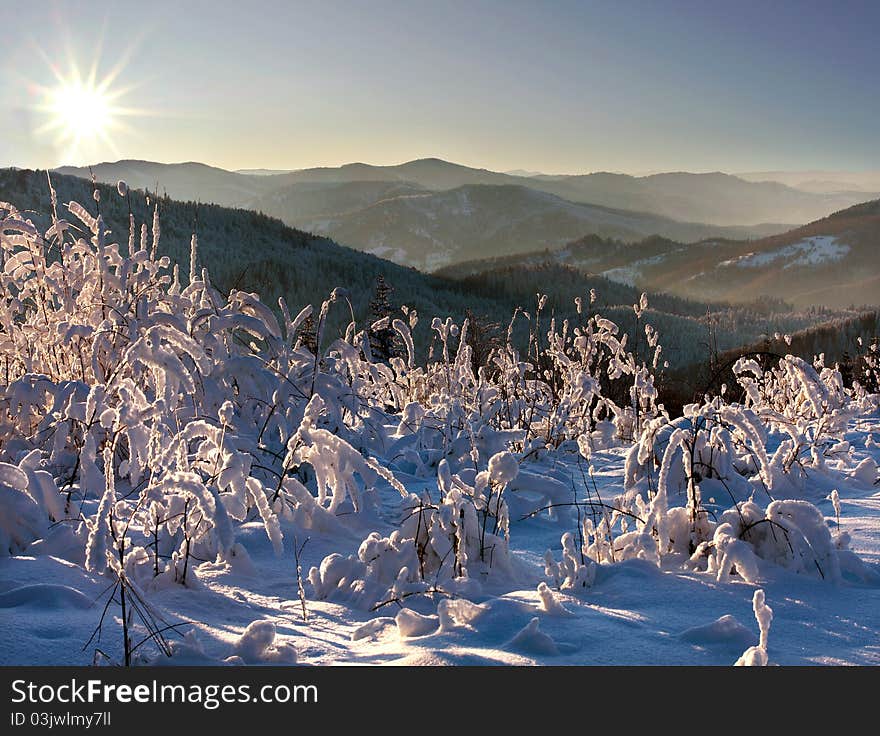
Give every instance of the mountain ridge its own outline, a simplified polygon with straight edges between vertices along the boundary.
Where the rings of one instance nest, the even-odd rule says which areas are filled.
[[[655,214],[686,222],[697,222],[722,226],[746,226],[769,222],[804,223],[872,197],[870,192],[819,193],[802,191],[777,182],[751,181],[723,172],[664,172],[640,176],[608,172],[558,175],[518,176],[459,164],[434,157],[427,157],[391,165],[377,165],[355,162],[336,167],[315,167],[276,173],[240,173],[197,162],[161,163],[132,159],[96,164],[91,167],[100,181],[112,183],[119,173],[148,169],[149,174],[129,183],[138,188],[155,187],[156,182],[177,199],[210,199],[219,205],[246,206],[272,189],[296,182],[406,181],[430,190],[443,190],[471,184],[515,184],[550,193],[576,203],[600,205]],[[63,173],[90,178],[89,167],[65,167],[57,169]],[[192,185],[193,166],[206,177],[199,188]],[[705,191],[707,183],[712,184],[712,192]]]

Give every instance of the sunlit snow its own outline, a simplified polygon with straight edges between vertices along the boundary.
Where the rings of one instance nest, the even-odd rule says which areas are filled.
[[[742,268],[761,268],[784,260],[783,268],[816,266],[825,263],[832,263],[842,259],[850,252],[850,246],[839,242],[836,236],[815,236],[784,247],[779,249],[760,253],[752,253],[722,262],[720,266],[736,266]]]

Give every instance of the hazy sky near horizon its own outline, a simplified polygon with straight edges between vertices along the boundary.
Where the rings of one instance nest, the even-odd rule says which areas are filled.
[[[299,168],[359,161],[384,165],[430,156],[497,170],[518,168],[556,173],[608,170],[636,173],[665,170],[880,170],[877,28],[880,24],[880,3],[875,1],[749,0],[649,0],[520,2],[516,0],[324,2],[256,0],[247,3],[203,0],[98,3],[73,0],[0,1],[5,43],[0,53],[0,166],[51,166],[133,158],[170,162],[196,160],[227,168]],[[86,137],[74,148],[51,132],[39,131],[53,116],[39,108],[46,89],[56,86],[50,66],[67,78],[75,65],[85,73],[95,61],[98,81],[117,71],[109,90],[121,93],[111,104],[127,110],[124,129],[109,130],[108,141]]]

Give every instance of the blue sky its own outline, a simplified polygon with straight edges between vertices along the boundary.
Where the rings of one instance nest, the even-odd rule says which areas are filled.
[[[130,158],[170,161],[198,160],[228,168],[293,168],[361,161],[383,165],[431,155],[494,169],[522,168],[549,172],[810,169],[861,170],[880,168],[880,146],[877,141],[880,3],[788,1],[688,2],[671,0],[599,2],[448,1],[301,2],[194,0],[107,3],[34,0],[2,9],[4,40],[0,67],[0,165],[41,166]],[[52,115],[37,108],[54,82],[50,63],[65,77],[74,64],[86,70],[97,57],[98,79],[119,68],[110,90],[126,90],[112,104],[129,110],[124,129],[108,130],[108,140],[83,138],[75,148],[40,129]]]

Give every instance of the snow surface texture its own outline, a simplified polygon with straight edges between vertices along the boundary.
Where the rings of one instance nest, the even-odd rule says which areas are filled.
[[[327,311],[346,303],[339,289],[314,313],[316,356],[299,335],[312,307],[293,315],[280,303],[281,321],[252,293],[219,294],[198,264],[198,240],[184,270],[157,256],[161,222],[130,231],[127,245],[112,243],[99,218],[72,202],[67,209],[92,236],[77,239],[57,213],[51,230],[42,235],[10,205],[0,204],[4,294],[0,307],[4,384],[0,393],[0,664],[140,663],[241,665],[292,664],[874,664],[880,662],[880,498],[877,488],[880,422],[875,372],[846,387],[837,368],[787,355],[775,365],[736,364],[743,404],[715,397],[672,420],[656,402],[657,333],[645,324],[638,356],[615,324],[593,313],[576,326],[541,320],[542,298],[528,318],[544,330],[544,353],[521,356],[510,342],[494,352],[491,371],[473,371],[466,326],[435,318],[430,324],[438,346],[429,362],[416,360],[411,333],[420,321],[411,309],[385,320],[400,338],[400,353],[385,364],[371,360],[369,333],[353,323],[340,340],[322,333]],[[864,357],[868,372],[877,371],[874,347]],[[530,367],[535,359],[550,367],[540,379]],[[640,321],[648,313],[644,296],[633,308]],[[121,634],[123,614],[131,635],[127,648]]]

